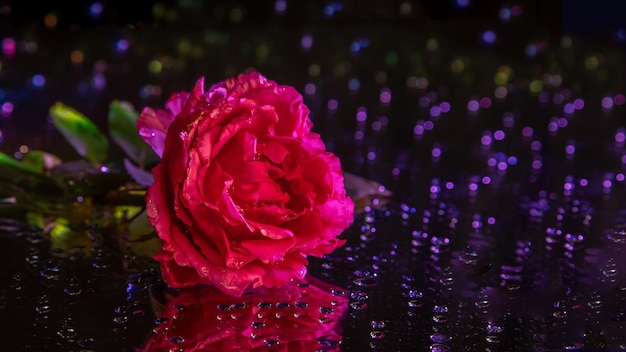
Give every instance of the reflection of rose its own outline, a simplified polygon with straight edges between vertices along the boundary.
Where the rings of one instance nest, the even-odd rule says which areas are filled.
[[[307,278],[304,282],[288,284],[277,288],[259,288],[248,291],[240,298],[227,295],[214,287],[204,286],[183,289],[177,296],[167,303],[156,323],[153,333],[143,350],[156,352],[177,350],[192,351],[305,351],[338,351],[341,343],[340,326],[339,322],[347,308],[347,300],[343,295],[343,291],[311,278]]]
[[[346,195],[339,158],[328,152],[318,134],[310,132],[312,125],[300,94],[292,87],[278,85],[255,72],[216,84],[205,93],[203,78],[198,81],[192,92],[175,94],[167,101],[165,110],[144,109],[138,120],[139,132],[163,160],[153,171],[155,182],[147,192],[147,213],[164,245],[155,258],[160,262],[165,281],[172,287],[183,287],[201,283],[213,284],[230,295],[240,296],[247,287],[277,286],[296,278],[302,279],[306,273],[307,255],[321,256],[332,251],[345,242],[336,238],[353,220],[353,203]]]

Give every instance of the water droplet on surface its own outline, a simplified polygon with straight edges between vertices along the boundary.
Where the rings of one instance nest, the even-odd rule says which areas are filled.
[[[372,320],[371,323],[371,327],[374,329],[381,329],[385,328],[386,324],[386,322],[381,320]]]
[[[448,320],[448,318],[446,316],[442,315],[434,315],[432,318],[433,322],[437,323],[441,323],[442,324],[447,322]]]
[[[622,224],[613,228],[608,231],[607,238],[614,243],[619,244],[626,244],[626,224]]]
[[[365,287],[372,287],[376,285],[377,283],[375,279],[367,278],[358,278],[354,280],[352,282],[358,286]]]
[[[60,267],[59,263],[55,260],[47,260],[42,266],[40,273],[41,276],[47,279],[56,279],[61,275],[60,271]]]
[[[266,346],[277,346],[281,343],[280,342],[277,338],[266,338],[268,339],[264,339],[263,342]]]
[[[318,345],[319,344],[328,347],[338,347],[341,343],[342,341],[341,336],[337,335],[324,335],[317,338]]]
[[[152,138],[156,135],[151,129],[143,127],[139,129],[139,135],[143,138]]]
[[[77,335],[76,331],[72,328],[71,327],[67,327],[59,330],[57,333],[58,336],[64,339],[70,340],[76,337]]]
[[[373,339],[380,339],[384,338],[385,334],[384,332],[379,330],[375,330],[370,332],[370,337]]]
[[[181,344],[185,342],[185,339],[183,337],[179,336],[173,336],[175,337],[170,337],[169,339],[172,343],[177,344]]]
[[[500,337],[494,335],[490,335],[485,337],[485,341],[491,344],[496,344],[500,343],[501,340]]]
[[[489,323],[486,328],[487,332],[490,334],[497,334],[502,332],[502,327]]]
[[[96,340],[92,338],[84,338],[82,339],[78,339],[77,342],[78,346],[88,350],[92,350],[96,349]]]
[[[431,352],[446,352],[450,351],[450,347],[447,345],[439,343],[432,343],[429,348]]]
[[[430,335],[430,339],[432,342],[439,343],[444,343],[450,340],[450,337],[444,334],[440,333],[434,333]]]

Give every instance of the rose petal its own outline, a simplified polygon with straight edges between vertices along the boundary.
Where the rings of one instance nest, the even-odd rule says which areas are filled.
[[[274,262],[282,260],[285,254],[293,247],[296,241],[292,234],[292,236],[283,238],[272,238],[264,240],[251,240],[241,241],[240,244],[243,248],[247,249],[253,257],[257,258],[262,261],[269,262]]]

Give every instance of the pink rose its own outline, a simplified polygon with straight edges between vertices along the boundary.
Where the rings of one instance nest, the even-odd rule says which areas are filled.
[[[156,182],[147,190],[147,215],[164,244],[155,259],[160,262],[164,279],[171,287],[183,287],[199,284],[212,284],[229,295],[240,296],[247,287],[274,287],[305,276],[308,255],[319,257],[332,251],[346,241],[336,238],[353,220],[354,203],[346,195],[343,175],[339,159],[327,150],[319,135],[310,131],[312,124],[301,96],[293,87],[278,85],[257,73],[250,73],[218,83],[205,92],[203,78],[199,79],[192,91],[172,95],[163,110],[143,109],[137,123],[138,131],[163,160],[152,170]]]

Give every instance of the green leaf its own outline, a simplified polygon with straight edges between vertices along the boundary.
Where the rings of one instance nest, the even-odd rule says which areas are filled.
[[[34,193],[42,195],[48,194],[57,195],[62,194],[62,190],[58,184],[50,177],[42,172],[36,167],[28,163],[23,163],[4,153],[0,152],[0,183],[5,182],[9,184],[31,190]]]
[[[2,166],[2,170],[5,171],[5,168],[10,168],[16,171],[32,175],[39,175],[40,173],[39,169],[27,163],[23,163],[4,153],[0,151],[0,166]]]
[[[156,235],[155,230],[148,218],[145,210],[139,214],[129,223],[128,230],[128,239],[130,243],[129,246],[133,253],[138,256],[153,257],[156,253],[160,251],[163,243],[161,239]]]
[[[138,114],[129,103],[114,100],[109,107],[108,119],[109,125],[109,132],[114,142],[119,145],[131,160],[141,165],[152,162],[158,161],[158,158],[152,149],[139,135],[136,125]]]
[[[23,165],[24,164],[38,171],[39,172],[43,172],[51,169],[61,164],[61,160],[56,156],[52,154],[43,151],[37,150],[31,150],[24,155],[21,161]]]
[[[100,132],[95,124],[82,114],[74,109],[62,103],[58,102],[50,108],[50,114],[57,129],[80,155],[89,161],[96,163],[104,161],[107,157],[108,147],[108,139]]]

